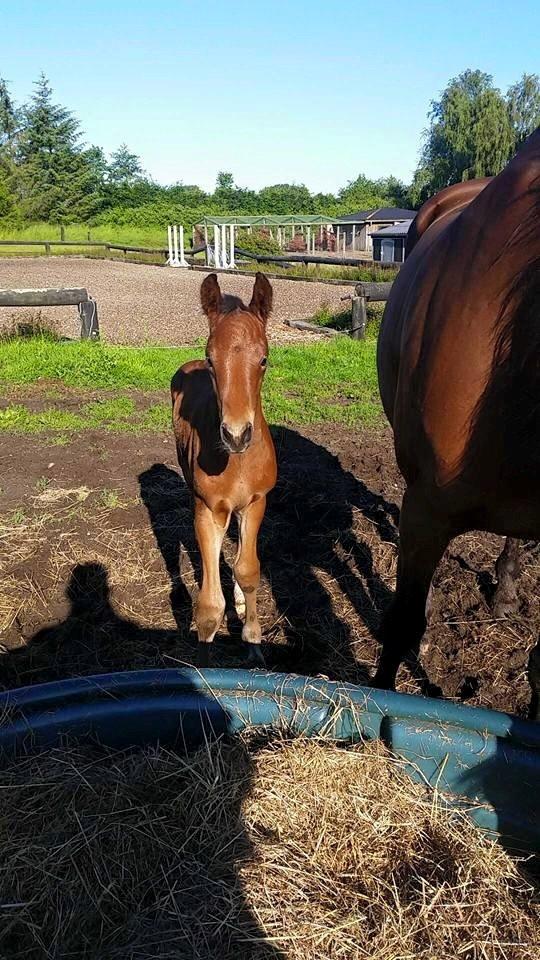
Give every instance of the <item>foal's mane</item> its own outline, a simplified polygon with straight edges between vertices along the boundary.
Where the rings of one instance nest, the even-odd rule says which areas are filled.
[[[222,298],[221,307],[221,314],[226,315],[239,310],[249,313],[249,309],[245,304],[240,297],[226,293]]]

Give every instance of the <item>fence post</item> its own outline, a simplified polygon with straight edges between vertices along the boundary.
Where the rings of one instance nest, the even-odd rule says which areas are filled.
[[[352,306],[352,316],[351,335],[353,339],[357,340],[364,339],[367,321],[366,297],[362,296],[354,296],[351,298]]]
[[[63,225],[61,225],[60,228],[60,240],[63,242],[65,239],[65,229]]]
[[[91,297],[86,301],[79,303],[79,313],[81,321],[81,339],[99,340],[99,325],[97,307],[97,303]]]
[[[44,243],[45,249],[45,251],[46,255],[50,255],[51,252],[50,243],[46,242]]]

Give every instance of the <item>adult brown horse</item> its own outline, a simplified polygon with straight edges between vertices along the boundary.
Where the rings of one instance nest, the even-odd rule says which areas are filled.
[[[397,461],[407,485],[400,519],[400,547],[396,595],[381,625],[382,652],[374,684],[392,688],[400,662],[409,651],[417,652],[426,623],[426,605],[433,573],[452,537],[475,528],[514,538],[540,539],[540,127],[498,177],[450,186],[423,206],[411,228],[406,260],[394,284],[386,307],[378,345],[378,373],[383,406],[394,431]],[[509,540],[497,567],[503,600],[512,595],[511,573],[516,564],[515,543]],[[529,675],[534,694],[530,713],[540,719],[540,643],[530,656]]]
[[[257,553],[257,537],[265,512],[266,496],[276,483],[277,471],[274,447],[261,405],[261,389],[268,353],[266,325],[272,307],[272,288],[266,277],[257,272],[251,302],[247,307],[236,297],[222,297],[216,274],[207,275],[201,286],[201,304],[210,324],[205,361],[191,361],[179,369],[172,380],[173,423],[179,461],[186,482],[193,492],[195,531],[202,559],[202,582],[195,614],[201,663],[208,663],[211,644],[223,620],[225,603],[220,581],[220,558],[223,540],[233,514],[238,518],[239,542],[234,571],[237,612],[246,615],[242,635],[247,645],[249,662],[265,665],[261,650],[261,629],[257,613],[257,591],[260,580],[260,566]]]

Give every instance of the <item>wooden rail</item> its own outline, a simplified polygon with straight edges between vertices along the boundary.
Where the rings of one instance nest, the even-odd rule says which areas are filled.
[[[351,300],[352,308],[351,337],[354,339],[364,339],[367,322],[367,302],[383,302],[388,301],[393,282],[361,282],[356,284],[355,289],[355,295],[343,297],[342,300]]]
[[[8,289],[0,290],[0,307],[13,307],[60,306],[73,305],[77,306],[81,323],[81,339],[99,339],[99,323],[96,303],[89,295],[85,288],[43,288],[41,289]]]
[[[168,256],[168,249],[164,247],[144,247],[136,246],[120,243],[113,243],[106,241],[94,241],[40,240],[0,240],[0,246],[34,246],[45,247],[46,253],[50,255],[51,247],[69,247],[100,248],[108,250],[117,250],[125,253],[132,252],[137,253],[160,254],[164,256]],[[193,256],[206,250],[205,245],[201,245],[185,251],[186,255]]]
[[[377,262],[363,258],[337,257],[327,257],[308,254],[289,254],[283,255],[257,254],[247,250],[235,246],[235,254],[260,262],[279,263],[285,264],[290,263],[317,264],[338,266],[361,267],[366,266],[380,268],[383,270],[394,269],[399,265],[397,263]]]

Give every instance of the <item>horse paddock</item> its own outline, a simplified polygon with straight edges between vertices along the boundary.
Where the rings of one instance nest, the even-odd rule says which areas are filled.
[[[190,497],[178,471],[173,440],[166,432],[140,435],[88,429],[62,444],[54,434],[4,437],[1,454],[0,581],[0,682],[4,689],[68,676],[155,666],[177,666],[193,662],[196,644],[191,612],[198,574]],[[402,491],[389,429],[360,429],[328,424],[304,428],[274,427],[279,467],[279,485],[270,497],[260,536],[262,575],[260,610],[264,651],[270,668],[363,683],[374,670],[379,648],[373,635],[395,585],[398,514]],[[436,574],[433,609],[422,662],[430,683],[449,698],[526,715],[530,694],[526,673],[528,653],[540,629],[540,553],[537,545],[525,544],[519,590],[520,613],[512,620],[494,621],[489,602],[494,588],[494,564],[502,543],[499,537],[473,533],[453,542]],[[230,564],[234,555],[234,529],[226,541],[222,578],[231,610],[213,646],[216,666],[243,666],[240,627],[232,608]],[[397,689],[408,692],[426,691],[427,680],[401,667]]]
[[[166,268],[152,265],[76,257],[37,257],[33,258],[0,258],[0,288],[11,289],[70,287],[85,287],[97,303],[102,338],[112,343],[133,344],[149,343],[175,345],[193,343],[206,335],[208,326],[200,307],[199,290],[205,271]],[[283,320],[309,320],[322,305],[337,310],[344,308],[340,298],[350,294],[351,286],[287,280],[273,280],[274,307],[269,326],[269,337],[272,343],[301,342],[307,335],[285,325]],[[73,338],[80,336],[76,307],[55,307],[43,311],[57,328],[61,335]],[[226,278],[226,291],[249,301],[253,284],[252,276],[228,274]],[[13,308],[0,308],[0,329],[18,317]]]

